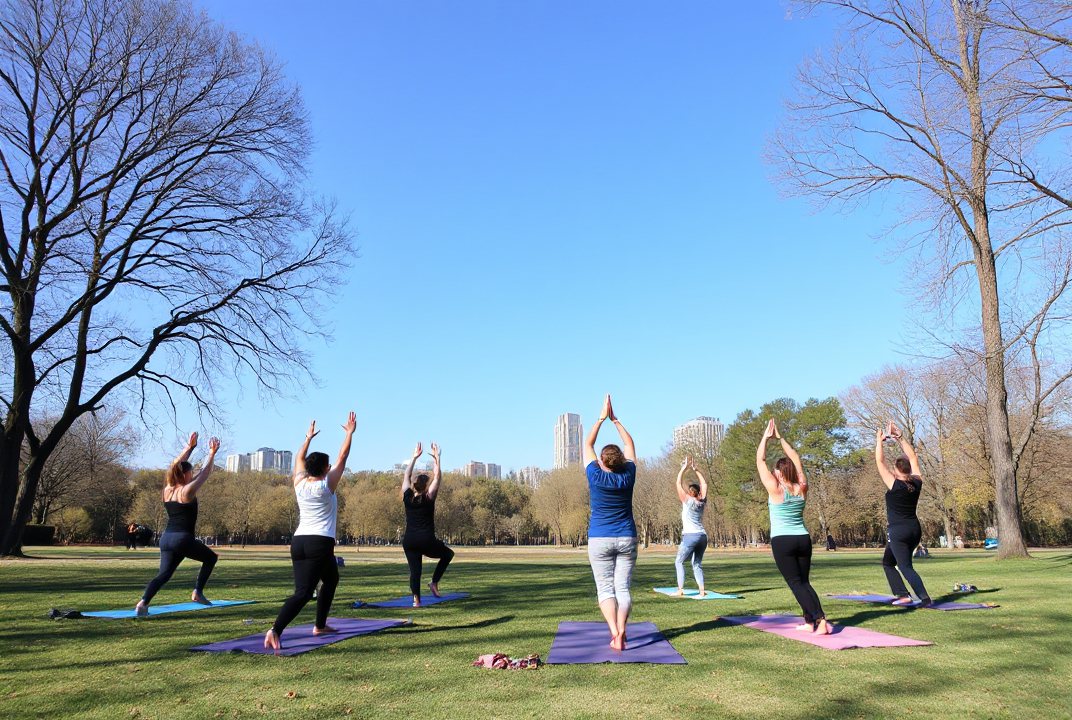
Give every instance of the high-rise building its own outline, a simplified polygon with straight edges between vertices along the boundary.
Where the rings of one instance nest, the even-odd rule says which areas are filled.
[[[499,464],[487,463],[486,466],[486,477],[494,479],[501,479],[501,467]]]
[[[262,447],[253,453],[249,454],[246,469],[255,472],[267,472],[283,474],[290,474],[293,470],[293,453],[289,451],[277,451],[272,448]],[[228,467],[230,467],[231,458],[228,457]]]
[[[700,416],[681,425],[674,429],[673,436],[673,443],[676,448],[692,448],[698,452],[712,452],[718,449],[725,436],[725,427],[718,418]]]
[[[487,477],[487,469],[484,463],[475,461],[472,461],[463,467],[462,472],[463,475],[471,477]]]
[[[227,456],[226,463],[226,470],[233,473],[250,471],[250,454],[234,454]]]
[[[554,469],[563,468],[575,463],[580,463],[582,456],[582,427],[580,414],[566,413],[558,417],[555,427],[555,444]]]
[[[518,471],[518,478],[521,483],[533,490],[537,489],[542,481],[548,473],[546,471],[534,466],[529,466]]]

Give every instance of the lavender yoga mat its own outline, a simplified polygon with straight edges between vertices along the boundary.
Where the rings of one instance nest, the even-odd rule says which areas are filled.
[[[270,655],[277,654],[287,656],[303,653],[327,645],[392,627],[408,624],[410,620],[377,620],[342,618],[329,618],[328,624],[339,632],[323,635],[312,635],[314,624],[306,624],[287,628],[282,635],[282,649],[278,652],[264,647],[264,634],[255,634],[236,639],[190,648],[191,651],[220,652],[240,651],[248,653]]]
[[[984,609],[992,609],[999,606],[994,604],[948,602],[935,602],[928,606],[922,606],[918,601],[914,601],[910,604],[899,607],[921,607],[929,609],[948,611],[957,610]],[[834,599],[884,604],[891,604],[897,597],[888,595],[874,594],[852,594],[850,595],[827,595],[827,597]]]
[[[833,650],[875,647],[895,647],[933,645],[932,643],[890,635],[856,627],[835,625],[833,634],[825,635],[817,635],[796,630],[796,626],[803,623],[803,618],[799,617],[773,615],[771,616],[753,616],[725,617],[721,619],[734,624],[743,625],[787,638]]]
[[[603,622],[581,622],[565,621],[560,623],[547,658],[547,664],[634,663],[669,664],[686,664],[685,660],[671,645],[652,622],[632,623],[628,624],[626,646],[623,651],[616,651],[609,646],[611,638],[608,626]]]
[[[201,610],[254,603],[256,601],[245,601],[217,600],[208,605],[193,602],[188,602],[169,605],[149,606],[149,616],[170,613]],[[136,613],[134,608],[118,610],[84,612],[80,614],[84,617],[93,617],[117,619],[122,618],[136,618]]]
[[[370,603],[365,603],[361,601],[355,601],[352,606],[354,608],[407,608],[414,609],[412,596],[404,596],[402,597],[380,602]],[[442,594],[438,597],[431,595],[421,597],[421,607],[427,606],[464,598],[469,597],[469,593],[450,593],[446,594]]]

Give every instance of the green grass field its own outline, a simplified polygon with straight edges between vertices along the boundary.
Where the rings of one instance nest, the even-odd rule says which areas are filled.
[[[831,651],[717,621],[716,616],[798,611],[767,553],[710,553],[705,561],[709,588],[746,595],[742,600],[696,602],[653,595],[651,586],[673,584],[672,555],[668,549],[643,551],[634,581],[634,619],[654,621],[687,661],[687,666],[619,665],[544,666],[534,671],[498,671],[470,667],[479,654],[500,651],[516,656],[537,652],[545,659],[559,620],[599,620],[585,550],[460,549],[441,589],[471,592],[470,599],[419,610],[351,610],[351,601],[384,599],[405,594],[407,576],[400,550],[339,550],[346,560],[333,616],[413,618],[414,625],[346,641],[295,657],[191,653],[187,647],[265,631],[293,583],[285,548],[224,550],[206,594],[213,599],[256,599],[259,604],[131,620],[48,620],[48,608],[109,609],[132,606],[156,567],[156,551],[96,548],[32,548],[35,559],[0,562],[0,718],[188,718],[282,716],[300,718],[710,717],[715,718],[1072,717],[1072,553],[1036,552],[1034,561],[996,562],[982,552],[941,553],[917,565],[936,598],[961,580],[987,591],[971,598],[1001,604],[999,609],[955,612],[899,609],[823,599],[826,611],[835,621],[934,642],[932,647]],[[877,551],[816,554],[812,580],[819,594],[887,590]],[[156,599],[155,604],[187,601],[197,563],[187,563]],[[296,622],[312,622],[311,604]]]

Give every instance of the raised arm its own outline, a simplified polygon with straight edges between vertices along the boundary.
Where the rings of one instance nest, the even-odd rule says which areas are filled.
[[[300,448],[295,459],[294,476],[295,480],[301,475],[306,472],[305,462],[311,440],[320,433],[315,429],[315,420],[312,421],[303,444]]]
[[[912,474],[917,476],[921,476],[921,471],[918,458],[911,444],[905,439],[900,431],[892,421],[889,425],[889,434],[897,441],[905,455],[910,462]]]
[[[182,452],[175,459],[172,463],[188,462],[192,454],[198,443],[198,432],[192,432],[189,437],[188,443]]]
[[[220,447],[220,442],[217,438],[213,437],[208,441],[209,453],[201,469],[195,478],[189,483],[184,486],[181,491],[181,502],[187,503],[192,502],[200,488],[206,481],[211,474],[214,468],[214,459],[216,454]]]
[[[770,438],[774,436],[775,430],[774,421],[770,420],[765,428],[763,435],[757,449],[756,459],[757,471],[762,482],[771,498],[775,498],[781,501],[781,496],[777,480],[770,471],[766,463],[766,454],[767,444]]]
[[[708,492],[708,488],[707,483],[703,475],[696,467],[694,458],[690,458],[690,465],[693,471],[696,475],[700,483],[700,495],[698,499],[705,502]]]
[[[896,478],[885,464],[884,457],[884,445],[885,435],[883,429],[879,429],[876,433],[876,443],[874,453],[878,471],[883,482],[888,489],[892,489]]]
[[[434,461],[433,476],[428,486],[427,495],[430,499],[434,500],[440,485],[441,477],[440,449],[437,444],[431,442],[430,451]]]
[[[791,445],[783,438],[772,420],[775,437],[779,440],[782,450],[790,460],[794,466],[796,470],[803,494],[807,494],[808,484],[800,456]]]
[[[342,427],[345,431],[345,435],[339,453],[336,464],[332,467],[327,476],[328,489],[334,494],[345,470],[346,464],[351,447],[352,437],[356,429],[356,417],[354,412],[350,412],[347,421]]]
[[[686,457],[676,477],[676,490],[679,501],[683,503],[687,500],[688,496],[682,485],[683,476],[689,464],[689,458]]]
[[[400,492],[400,496],[403,496],[406,490],[412,488],[412,472],[416,462],[423,452],[422,445],[419,441],[414,450],[410,461],[405,471],[403,480]]]
[[[601,425],[610,416],[610,395],[608,394],[605,399],[604,406],[598,421],[591,427],[583,449],[583,462],[585,466],[596,460],[595,446]]]
[[[605,403],[605,412],[614,424],[619,434],[623,444],[623,453],[627,459],[635,463],[636,461],[636,453],[633,439],[615,415],[612,407],[610,395],[608,393]]]

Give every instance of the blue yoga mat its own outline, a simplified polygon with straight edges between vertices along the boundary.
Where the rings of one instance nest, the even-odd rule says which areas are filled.
[[[412,596],[404,596],[394,599],[372,603],[367,603],[360,601],[355,601],[351,607],[355,608],[408,608],[413,609],[413,600]],[[427,606],[464,598],[469,597],[469,593],[451,593],[447,594],[442,594],[438,597],[431,595],[421,597],[421,607]]]
[[[947,611],[978,609],[992,609],[999,606],[995,604],[947,602],[934,602],[929,606],[922,606],[917,600],[911,603],[900,607],[920,608]],[[827,595],[827,597],[834,599],[891,605],[896,598],[895,596],[876,594],[853,594],[851,595]]]
[[[729,599],[741,599],[743,596],[731,594],[724,594],[713,591],[706,590],[704,595],[700,596],[699,591],[694,589],[686,589],[683,596],[672,596],[676,598],[681,597],[685,599],[700,600]],[[677,587],[666,587],[662,588],[653,588],[654,592],[670,596],[677,591]]]
[[[663,664],[686,664],[685,660],[672,646],[652,622],[628,623],[625,649],[621,651],[614,650],[609,644],[611,639],[609,628],[605,622],[583,622],[567,621],[560,623],[547,658],[547,664],[640,663]]]
[[[171,613],[201,610],[238,605],[252,604],[257,601],[245,601],[218,600],[209,605],[192,602],[157,606],[149,605],[149,616]],[[116,618],[133,618],[137,617],[134,609],[124,609],[121,610],[83,612],[82,617]]]

